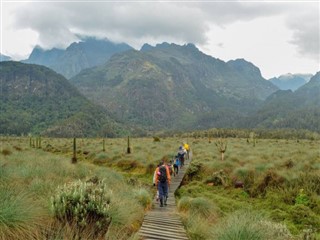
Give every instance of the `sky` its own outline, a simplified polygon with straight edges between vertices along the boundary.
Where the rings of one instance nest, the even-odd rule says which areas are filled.
[[[81,36],[89,36],[101,39],[106,38],[115,42],[124,42],[139,50],[144,43],[155,44],[165,42],[180,44],[193,43],[203,52],[208,55],[226,61],[239,58],[243,58],[260,68],[263,77],[267,79],[289,73],[309,73],[314,74],[320,70],[320,0],[314,1],[237,1],[233,0],[219,1],[210,0],[204,1],[197,0],[181,1],[153,1],[149,0],[135,1],[126,0],[114,1],[101,0],[83,1],[44,0],[28,1],[1,0],[1,35],[0,52],[16,60],[27,59],[33,48],[37,45],[45,49],[58,48],[65,48],[73,42],[80,41]]]

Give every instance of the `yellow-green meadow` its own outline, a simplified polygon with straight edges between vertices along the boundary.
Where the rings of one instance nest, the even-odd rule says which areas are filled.
[[[143,220],[144,212],[150,210],[155,189],[152,184],[153,171],[161,159],[172,160],[182,142],[187,142],[191,147],[193,158],[181,187],[176,193],[178,210],[191,239],[319,239],[320,213],[320,143],[318,139],[292,139],[214,138],[185,135],[182,136],[159,138],[130,138],[130,154],[127,153],[128,138],[109,139],[77,138],[75,156],[73,149],[73,139],[13,137],[1,137],[0,162],[0,239],[138,239],[137,232]],[[222,139],[226,145],[223,161],[218,145]],[[73,157],[77,158],[77,163],[70,163]],[[238,238],[229,238],[237,234]]]

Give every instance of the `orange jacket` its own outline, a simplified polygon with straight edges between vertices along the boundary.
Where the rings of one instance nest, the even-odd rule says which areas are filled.
[[[171,181],[171,178],[169,168],[167,165],[165,165],[166,169],[167,179],[169,185]],[[159,172],[159,168],[162,166],[156,168],[155,180],[155,183],[158,184],[159,180],[159,175],[157,173]]]

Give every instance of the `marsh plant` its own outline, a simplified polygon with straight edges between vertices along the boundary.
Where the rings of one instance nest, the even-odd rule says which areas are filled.
[[[224,158],[224,155],[227,149],[227,146],[228,144],[226,139],[219,138],[215,143],[216,146],[221,155],[221,159],[223,162]]]
[[[53,213],[56,219],[61,222],[72,225],[76,225],[76,228],[80,233],[87,230],[88,228],[92,230],[94,236],[98,236],[106,233],[111,222],[110,212],[112,192],[108,190],[103,180],[99,181],[96,177],[86,182],[77,181],[59,188],[55,196],[51,200]]]

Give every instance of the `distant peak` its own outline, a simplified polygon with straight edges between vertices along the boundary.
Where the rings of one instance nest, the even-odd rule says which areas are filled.
[[[140,51],[148,51],[154,48],[154,47],[147,43],[146,43],[141,47]]]
[[[159,48],[166,48],[170,47],[170,44],[167,42],[162,42],[164,43],[156,44],[156,46],[154,47]]]

